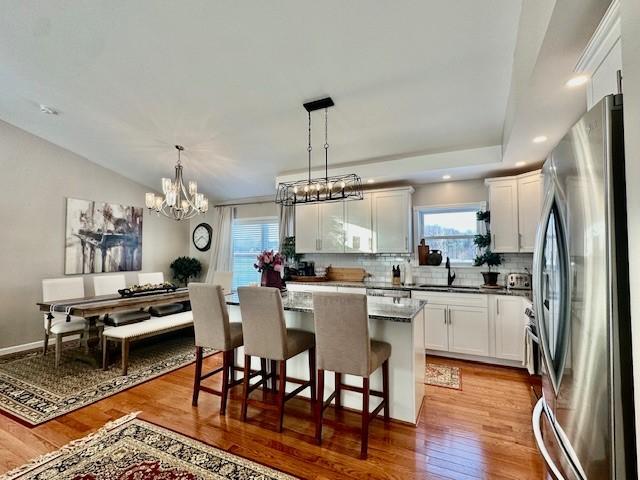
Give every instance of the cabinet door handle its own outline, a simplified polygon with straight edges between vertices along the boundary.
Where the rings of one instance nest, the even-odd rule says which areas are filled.
[[[493,244],[493,248],[495,249],[496,247],[495,234],[492,234]]]
[[[405,236],[405,249],[408,250],[408,236]]]
[[[496,311],[497,315],[500,315],[500,310],[499,305],[500,305],[499,301],[500,300],[496,298]]]
[[[319,241],[319,250],[322,250],[322,239],[317,240]]]
[[[369,247],[369,251],[372,251],[373,250],[372,241],[373,240],[372,237],[369,237],[368,241]]]

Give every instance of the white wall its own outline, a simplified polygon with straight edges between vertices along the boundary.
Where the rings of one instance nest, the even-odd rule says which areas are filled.
[[[622,45],[623,77],[626,162],[627,200],[629,245],[629,256],[632,325],[632,335],[634,355],[634,359],[636,430],[640,445],[640,279],[637,274],[640,270],[640,190],[637,183],[640,178],[640,112],[640,2],[636,0],[622,0]],[[640,463],[640,454],[637,459]]]
[[[0,121],[0,170],[2,174],[2,186],[0,190],[0,223],[3,227],[0,236],[0,306],[0,348],[27,343],[43,339],[43,316],[37,310],[35,303],[41,300],[41,279],[64,276],[65,222],[66,197],[70,197],[144,206],[144,195],[148,188],[93,163],[84,158],[15,127]],[[145,211],[143,219],[143,236],[142,263],[143,271],[163,271],[168,275],[170,262],[176,257],[187,253],[188,249],[185,240],[189,224],[150,215]],[[86,294],[93,294],[92,283],[90,276],[85,276]],[[129,272],[126,277],[129,283],[137,282],[137,272]]]
[[[413,206],[442,205],[461,203],[470,203],[482,201],[487,201],[488,195],[488,191],[483,179],[474,179],[476,180],[456,181],[416,185],[414,185],[415,191],[412,197]]]

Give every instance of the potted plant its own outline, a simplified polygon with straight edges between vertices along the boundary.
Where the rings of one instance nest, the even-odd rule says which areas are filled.
[[[477,255],[474,261],[474,266],[481,266],[486,264],[488,268],[488,271],[482,273],[484,280],[484,286],[497,286],[498,272],[492,271],[491,272],[491,268],[497,266],[501,264],[502,260],[501,256],[497,253],[492,252],[490,249],[486,249],[482,254]]]
[[[262,273],[261,282],[261,286],[273,287],[283,289],[284,285],[281,274],[284,268],[284,256],[277,252],[265,250],[257,256],[257,260],[253,267]]]
[[[474,260],[474,266],[481,266],[486,264],[489,269],[485,272],[481,272],[483,276],[485,286],[496,287],[498,278],[498,272],[492,272],[490,268],[500,265],[502,261],[502,259],[500,255],[491,251],[490,247],[491,243],[490,223],[490,211],[480,211],[475,214],[478,221],[484,221],[486,225],[486,234],[477,234],[474,238],[474,243],[480,252]]]
[[[183,256],[174,260],[170,265],[173,272],[173,278],[180,284],[186,286],[189,280],[189,279],[197,277],[201,272],[202,266],[199,259]]]

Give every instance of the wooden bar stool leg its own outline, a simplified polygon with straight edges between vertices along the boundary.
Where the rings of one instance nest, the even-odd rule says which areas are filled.
[[[268,385],[267,387],[267,359],[263,358],[260,359],[261,363],[261,379],[263,383],[262,388],[262,401],[266,401]]]
[[[277,390],[277,385],[276,381],[277,375],[277,364],[276,360],[270,360],[271,378],[271,389],[274,394]]]
[[[249,389],[249,382],[250,370],[251,356],[245,354],[244,359],[244,366],[243,389],[242,407],[241,414],[242,420],[246,422],[247,414],[248,403]]]
[[[316,400],[316,348],[312,348],[308,350],[309,360],[309,375],[311,384],[310,385],[310,400],[311,413],[313,416],[314,410],[314,404]]]
[[[383,391],[384,413],[384,421],[387,422],[390,420],[390,414],[389,391],[389,363],[388,359],[382,364],[383,386]]]
[[[336,410],[340,410],[342,406],[341,401],[341,392],[342,374],[337,372],[335,374],[335,408]]]
[[[324,380],[325,374],[324,370],[319,369],[317,372],[317,379],[318,385],[317,392],[317,396],[315,399],[315,418],[316,424],[315,435],[316,443],[320,446],[322,439],[322,426],[324,395]]]
[[[283,426],[284,410],[286,391],[286,360],[280,360],[279,382],[279,386],[277,402],[278,402],[278,413],[279,417],[278,426],[278,432],[282,432]]]
[[[222,372],[223,374],[221,392],[221,396],[220,415],[225,415],[226,409],[227,400],[229,388],[229,382],[230,366],[232,362],[231,358],[233,354],[233,350],[223,352],[223,367]]]
[[[203,355],[203,351],[202,347],[196,346],[196,359],[195,368],[194,383],[192,401],[192,406],[197,406],[199,395],[201,378],[202,368]]]
[[[360,456],[362,460],[367,458],[368,442],[369,412],[369,378],[365,377],[363,380],[363,396],[362,419],[361,442],[361,452]]]

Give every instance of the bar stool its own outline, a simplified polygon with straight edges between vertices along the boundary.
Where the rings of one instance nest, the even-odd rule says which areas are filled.
[[[196,361],[192,405],[197,407],[198,397],[201,390],[221,397],[220,414],[224,416],[225,412],[229,389],[242,383],[242,379],[235,381],[233,371],[241,369],[234,366],[234,350],[243,345],[243,337],[242,324],[237,322],[233,323],[229,321],[228,311],[222,288],[222,286],[202,283],[189,283],[188,286],[193,315],[196,350]],[[202,375],[203,351],[205,347],[211,348],[221,351],[223,356],[223,366]],[[221,372],[223,373],[221,392],[201,385],[201,381]]]
[[[384,422],[389,421],[389,367],[388,362],[391,352],[391,347],[389,343],[371,340],[369,334],[369,325],[366,295],[360,294],[330,293],[314,293],[313,298],[318,370],[318,395],[315,403],[316,441],[320,445],[322,437],[322,422],[323,412],[335,397],[335,409],[341,409],[341,391],[346,390],[357,392],[363,395],[361,442],[360,458],[367,459],[369,422],[384,408]],[[335,372],[335,390],[324,402],[324,370]],[[370,390],[370,375],[382,366],[383,384],[382,392]],[[363,377],[363,388],[341,383],[343,373]],[[369,414],[369,395],[381,397],[383,401]]]
[[[281,295],[277,288],[261,287],[239,287],[238,292],[243,325],[245,349],[244,366],[245,371],[243,392],[242,419],[246,421],[248,407],[250,404],[277,411],[279,418],[277,431],[282,432],[285,402],[309,386],[311,393],[311,404],[312,410],[316,394],[315,359],[315,335],[311,332],[286,327]],[[268,377],[272,379],[272,389],[275,389],[275,379],[279,378],[276,405],[265,403],[266,382],[262,381],[250,386],[247,372],[250,367],[251,356],[259,356],[263,362],[266,358],[271,361],[271,373]],[[304,351],[309,351],[309,381],[286,377],[286,361]],[[249,400],[249,393],[264,383],[263,401]],[[301,385],[286,395],[285,389],[287,381]],[[276,362],[279,362],[279,375],[276,375]]]

